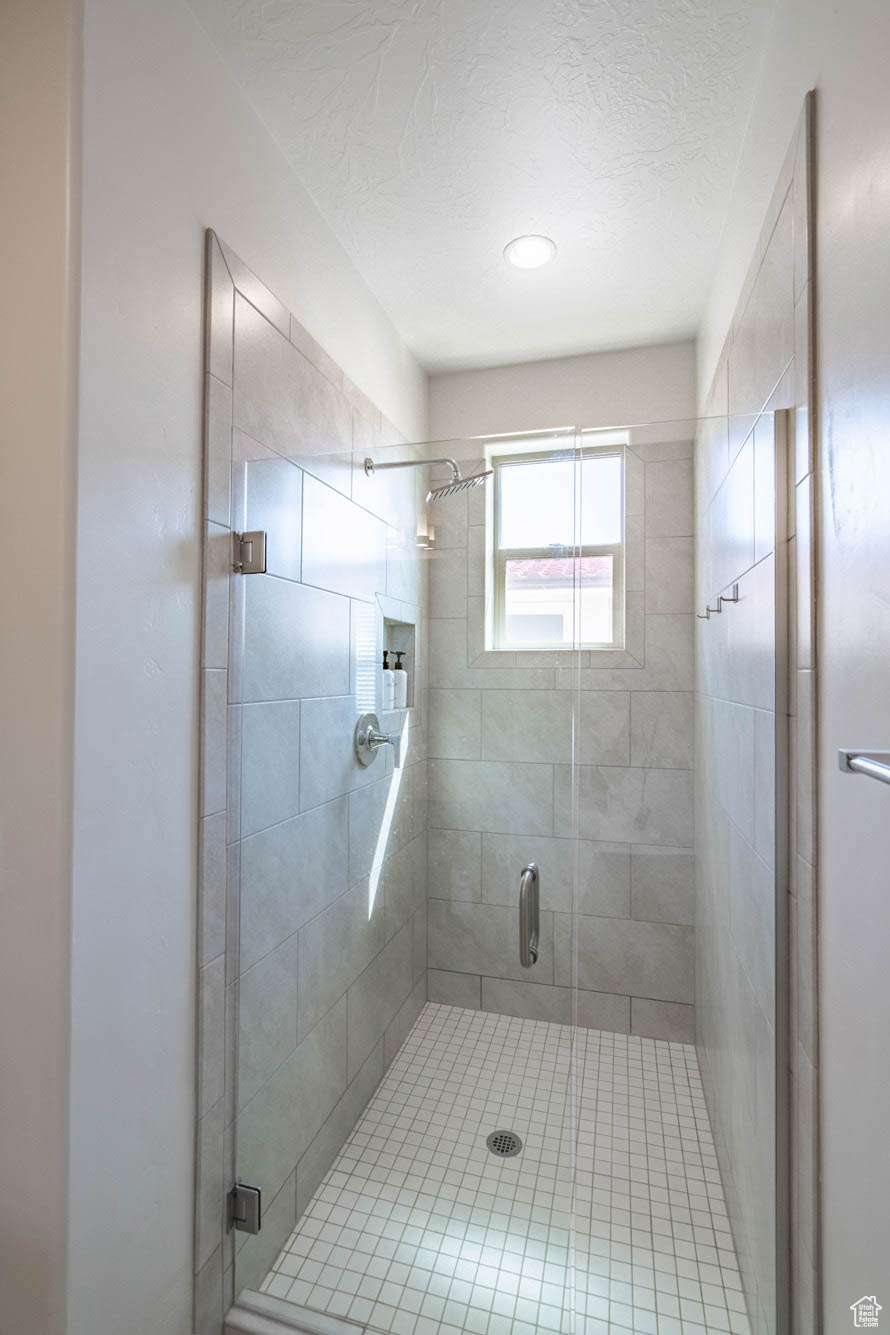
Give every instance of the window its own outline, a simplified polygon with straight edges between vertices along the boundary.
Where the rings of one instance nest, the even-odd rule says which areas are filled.
[[[546,452],[494,455],[491,459],[494,475],[489,571],[492,584],[491,644],[494,649],[622,649],[624,642],[624,451],[619,444],[583,448],[583,456]]]

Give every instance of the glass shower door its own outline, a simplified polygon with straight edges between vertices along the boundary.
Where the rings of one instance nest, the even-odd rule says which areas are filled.
[[[787,1253],[785,1035],[787,777],[785,444],[783,414],[766,413],[742,421],[724,418],[631,425],[607,436],[624,458],[625,636],[620,650],[584,652],[579,669],[575,759],[576,857],[574,927],[576,1173],[573,1209],[577,1319],[589,1330],[637,1329],[782,1330],[782,1275]],[[603,433],[583,431],[582,454],[602,443]]]
[[[574,431],[517,443],[568,468],[569,483],[556,572],[552,549],[524,574],[526,594],[536,576],[565,628],[561,652],[494,646],[488,545],[494,505],[491,479],[427,499],[429,492],[454,485],[452,458],[464,479],[489,468],[500,443],[482,440],[385,447],[338,456],[249,459],[235,471],[238,530],[266,531],[266,571],[235,580],[230,738],[238,769],[229,803],[240,910],[239,955],[230,999],[237,1008],[236,1177],[263,1190],[262,1229],[235,1233],[234,1291],[246,1302],[288,1303],[387,1330],[413,1308],[418,1319],[439,1308],[468,1321],[531,1310],[564,1328],[572,1310],[569,1252],[574,1147],[571,1126],[572,756],[576,614]],[[526,970],[520,963],[518,901],[521,870],[532,861],[541,869],[538,963]],[[398,657],[407,677],[404,707],[386,708],[383,649]],[[317,1239],[332,1208],[346,1236],[333,1259]],[[496,1155],[486,1141],[503,1130],[524,1142],[520,1156]],[[386,738],[362,765],[355,738],[371,728]],[[330,1196],[344,1192],[355,1219],[346,1226]]]
[[[235,1292],[263,1289],[271,1268],[384,1074],[385,1067],[426,1000],[426,863],[425,776],[418,719],[423,715],[423,549],[418,544],[418,517],[425,490],[423,469],[389,473],[377,489],[351,454],[280,458],[264,453],[244,464],[235,493],[240,526],[266,534],[266,569],[236,581],[237,699],[231,708],[230,739],[236,774],[230,799],[239,887],[236,1168],[238,1179],[262,1189],[262,1227],[257,1234],[236,1233]],[[405,686],[398,703],[383,700],[381,663],[384,644],[398,654]]]

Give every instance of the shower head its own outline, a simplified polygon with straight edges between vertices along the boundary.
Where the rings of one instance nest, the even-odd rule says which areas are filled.
[[[483,483],[485,479],[493,474],[493,469],[489,469],[466,478],[462,478],[458,464],[451,458],[405,460],[382,463],[377,463],[368,456],[364,461],[364,471],[367,476],[373,476],[376,472],[393,469],[425,467],[431,465],[447,465],[451,472],[451,478],[449,482],[429,490],[426,498],[427,502],[443,499],[470,489]]]
[[[447,483],[432,489],[427,493],[427,502],[440,500],[461,493],[484,483],[485,479],[493,474],[493,470],[489,469],[466,478],[458,477]]]

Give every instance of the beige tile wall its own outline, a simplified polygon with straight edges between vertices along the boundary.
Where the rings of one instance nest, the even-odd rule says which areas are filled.
[[[259,1282],[362,1111],[427,997],[425,626],[428,578],[415,539],[425,480],[419,471],[364,477],[361,459],[399,441],[397,434],[278,301],[213,234],[208,234],[206,456],[199,978],[198,1177],[196,1197],[196,1332],[217,1332],[235,1292]],[[417,625],[415,708],[386,715],[379,711],[384,616]],[[398,774],[388,747],[365,769],[354,759],[353,732],[358,712],[377,707],[385,731],[411,727]],[[226,1231],[226,1193],[237,1177],[263,1188],[264,1226],[256,1237]],[[268,538],[267,573],[247,576],[231,573],[232,530],[265,529]]]
[[[696,444],[697,599],[701,606],[738,579],[741,602],[698,626],[696,801],[697,881],[697,1042],[753,1328],[759,1333],[776,1330],[775,1221],[777,1176],[773,1156],[776,1133],[776,1025],[783,1050],[783,1006],[790,1008],[790,1151],[780,1143],[780,1175],[790,1172],[791,1245],[778,1295],[780,1309],[790,1296],[791,1328],[802,1335],[817,1330],[816,1103],[817,1054],[813,1021],[817,983],[812,771],[813,717],[813,527],[811,523],[813,360],[812,103],[810,98],[778,184],[710,393]],[[778,677],[785,698],[776,726],[776,560],[779,564],[778,598],[787,600],[787,645],[782,635],[783,609],[779,607],[779,653],[787,652],[787,676]],[[781,838],[775,863],[775,794],[783,801],[782,748],[788,748],[787,851]],[[788,408],[787,477],[776,477],[774,410]],[[787,501],[787,513],[778,517],[785,541],[775,550],[775,495]],[[789,943],[780,938],[776,972],[776,894],[780,929],[786,902]]]
[[[435,539],[430,581],[429,962],[431,999],[513,1015],[569,1022],[575,987],[579,1022],[616,1031],[691,1041],[694,1034],[693,720],[692,599],[693,524],[692,423],[633,433],[627,454],[628,630],[626,650],[617,653],[491,652],[484,650],[484,494],[480,488],[431,508]],[[541,867],[541,948],[538,963],[529,971],[519,965],[516,912],[519,875],[529,859]],[[572,797],[577,795],[580,845],[574,865]],[[573,741],[574,688],[578,687],[577,729]],[[465,459],[461,467],[475,470],[481,460]]]

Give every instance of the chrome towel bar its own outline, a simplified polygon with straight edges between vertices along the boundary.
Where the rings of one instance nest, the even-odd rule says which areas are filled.
[[[535,863],[529,862],[521,873],[519,891],[519,955],[521,967],[527,968],[532,967],[538,960],[539,930],[539,888],[540,882],[539,869]]]
[[[858,773],[876,779],[881,782],[890,784],[890,751],[869,751],[853,749],[839,749],[838,753],[839,767],[843,772]]]

